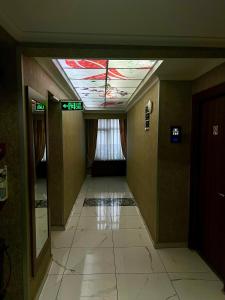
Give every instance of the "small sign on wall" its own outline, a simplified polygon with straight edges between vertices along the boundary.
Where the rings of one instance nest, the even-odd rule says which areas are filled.
[[[181,143],[181,126],[171,126],[170,131],[170,139],[171,143]]]
[[[153,106],[152,102],[149,100],[148,104],[145,106],[145,130],[148,131],[150,127],[150,117],[152,112]]]
[[[213,125],[213,134],[214,136],[218,136],[219,134],[219,125]]]

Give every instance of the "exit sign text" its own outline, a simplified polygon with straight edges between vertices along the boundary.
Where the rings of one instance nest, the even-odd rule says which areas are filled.
[[[61,102],[61,109],[65,111],[81,110],[83,110],[83,102],[79,101],[65,101]]]
[[[45,109],[45,105],[41,103],[36,103],[36,111],[44,111]]]

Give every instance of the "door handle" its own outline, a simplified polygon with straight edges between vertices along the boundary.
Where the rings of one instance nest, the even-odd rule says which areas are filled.
[[[225,194],[221,193],[218,193],[218,195],[224,198],[225,196]]]

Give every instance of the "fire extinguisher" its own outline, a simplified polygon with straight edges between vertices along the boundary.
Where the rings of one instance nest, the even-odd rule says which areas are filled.
[[[8,287],[11,279],[11,274],[12,268],[11,261],[7,246],[4,239],[0,238],[0,298],[1,300],[5,298],[7,290]],[[4,258],[6,257],[7,259],[9,268],[8,275],[9,276],[6,276],[4,268],[5,263]]]

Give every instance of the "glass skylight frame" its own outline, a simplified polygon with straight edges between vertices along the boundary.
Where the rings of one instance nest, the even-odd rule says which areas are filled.
[[[146,81],[154,72],[161,63],[163,61],[153,60],[110,60],[104,59],[100,60],[92,59],[56,59],[58,60],[53,60],[58,68],[73,88],[80,101],[83,101],[86,109],[100,109],[104,108],[104,104],[102,104],[102,100],[104,100],[105,108],[123,109],[137,93]],[[121,66],[116,67],[119,62]],[[89,104],[93,101],[93,105]]]

